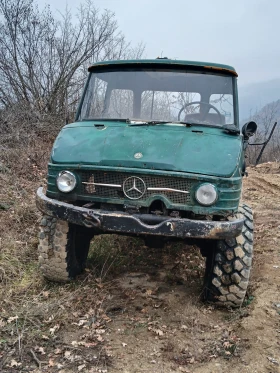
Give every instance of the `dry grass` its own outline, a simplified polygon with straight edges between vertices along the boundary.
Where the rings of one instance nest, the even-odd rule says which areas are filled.
[[[1,329],[0,346],[0,372],[16,371],[25,368],[35,372],[39,361],[45,361],[38,365],[52,366],[56,369],[59,365],[71,367],[75,370],[79,364],[83,362],[88,354],[87,342],[93,344],[95,353],[94,366],[107,364],[110,358],[103,348],[102,340],[97,340],[98,332],[87,335],[86,330],[79,331],[81,326],[71,325],[79,322],[80,318],[94,318],[99,321],[98,330],[108,322],[102,309],[103,300],[106,296],[106,289],[99,289],[94,276],[90,273],[83,276],[77,282],[64,285],[52,284],[43,279],[38,271],[37,258],[37,237],[38,225],[41,215],[35,204],[35,194],[37,187],[45,183],[46,166],[50,152],[51,142],[41,142],[30,143],[23,147],[14,149],[8,148],[1,152],[0,165],[0,285],[0,325]],[[83,342],[79,347],[70,344],[78,338],[82,338]],[[63,340],[66,332],[69,336],[69,341]],[[71,354],[63,355],[69,347]],[[80,351],[86,349],[86,353]]]

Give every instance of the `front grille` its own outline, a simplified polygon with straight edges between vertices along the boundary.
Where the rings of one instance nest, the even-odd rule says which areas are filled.
[[[163,177],[144,175],[132,175],[119,172],[84,171],[80,173],[82,182],[86,182],[90,183],[92,182],[100,184],[108,184],[121,185],[121,188],[117,188],[86,184],[82,184],[82,193],[86,195],[92,195],[97,197],[101,197],[121,199],[131,201],[131,199],[127,198],[123,192],[123,184],[128,177],[133,176],[140,177],[145,183],[147,188],[170,188],[189,192],[192,186],[192,181],[180,178]],[[188,204],[190,201],[190,195],[171,191],[154,191],[146,190],[145,194],[140,198],[136,200],[145,200],[154,195],[162,195],[167,197],[173,204]]]

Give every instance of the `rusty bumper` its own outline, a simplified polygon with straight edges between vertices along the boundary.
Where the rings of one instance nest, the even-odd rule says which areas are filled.
[[[37,206],[43,213],[71,223],[95,229],[100,233],[122,233],[132,235],[145,235],[169,237],[186,238],[215,239],[222,239],[236,237],[241,234],[244,220],[240,219],[232,221],[206,221],[156,216],[147,214],[137,214],[131,215],[124,212],[114,212],[75,206],[74,205],[49,198],[43,193],[43,188],[38,188],[36,202]]]

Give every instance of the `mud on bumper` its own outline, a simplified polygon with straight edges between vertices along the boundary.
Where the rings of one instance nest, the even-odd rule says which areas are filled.
[[[169,237],[211,239],[222,239],[236,237],[241,233],[244,221],[243,219],[231,221],[208,221],[156,216],[147,214],[137,214],[131,215],[125,212],[114,212],[75,206],[74,205],[49,198],[43,193],[43,188],[39,188],[37,192],[36,201],[38,209],[47,215],[76,224],[97,230],[97,231],[106,233],[126,233],[130,235],[147,235]]]

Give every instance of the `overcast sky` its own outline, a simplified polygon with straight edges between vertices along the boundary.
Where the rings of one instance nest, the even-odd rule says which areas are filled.
[[[102,9],[106,8],[114,11],[120,28],[133,45],[141,41],[146,45],[145,58],[154,58],[162,55],[170,58],[205,61],[223,63],[234,66],[239,75],[239,85],[280,78],[280,0],[202,0],[198,1],[182,0],[95,0],[96,7]],[[74,0],[38,0],[40,5],[50,4],[53,11],[58,10],[63,11],[66,4],[75,10],[80,1]]]

